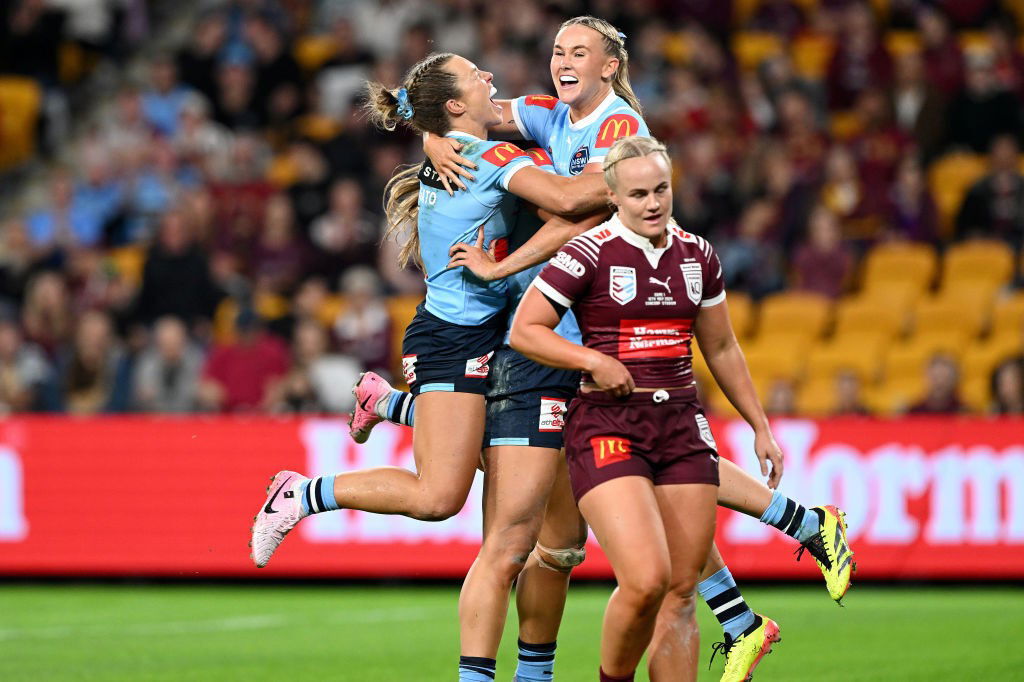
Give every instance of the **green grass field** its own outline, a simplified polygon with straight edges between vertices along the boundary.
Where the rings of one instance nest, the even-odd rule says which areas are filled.
[[[0,680],[7,682],[57,680],[351,680],[356,681],[453,680],[457,653],[456,588],[450,587],[196,586],[17,585],[0,585]],[[848,608],[835,607],[820,586],[751,588],[744,591],[749,602],[781,623],[783,641],[758,670],[757,680],[829,680],[1024,680],[1024,590],[1008,588],[995,589],[950,587],[919,589],[856,588],[847,596]],[[600,620],[610,587],[582,585],[572,588],[556,660],[557,681],[595,681]],[[719,680],[721,661],[710,672],[706,670],[711,644],[721,633],[705,606],[701,606],[703,680]],[[498,680],[510,681],[515,665],[515,623],[512,615],[498,662]]]

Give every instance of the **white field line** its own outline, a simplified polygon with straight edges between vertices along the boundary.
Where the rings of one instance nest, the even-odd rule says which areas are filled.
[[[308,619],[281,613],[275,614],[263,614],[214,619],[186,621],[170,621],[129,624],[58,625],[18,628],[0,628],[0,643],[22,639],[56,639],[85,636],[157,636],[181,634],[211,633],[280,628],[308,623]],[[436,616],[439,609],[378,609],[349,613],[340,612],[328,614],[318,620],[322,624],[344,625],[356,623],[364,624],[426,620]]]

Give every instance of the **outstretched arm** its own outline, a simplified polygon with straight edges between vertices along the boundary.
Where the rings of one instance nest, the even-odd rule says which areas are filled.
[[[442,184],[450,196],[454,194],[453,187],[464,190],[466,186],[460,177],[470,181],[476,179],[469,170],[477,170],[477,165],[459,154],[463,145],[455,139],[425,133],[423,137],[423,147],[425,153],[438,173]],[[521,139],[521,134],[512,113],[512,100],[493,100],[502,106],[502,123],[489,129],[490,137],[498,139]]]
[[[695,323],[696,336],[709,368],[725,395],[755,431],[755,453],[761,465],[761,474],[768,477],[768,486],[774,489],[779,485],[783,472],[783,455],[771,432],[769,423],[759,399],[742,352],[732,329],[727,306],[724,300],[716,305],[701,308]],[[772,469],[769,474],[769,461]]]

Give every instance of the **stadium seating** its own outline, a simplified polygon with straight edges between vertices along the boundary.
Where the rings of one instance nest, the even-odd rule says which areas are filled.
[[[423,296],[413,295],[397,296],[389,298],[387,302],[388,310],[392,324],[392,356],[394,360],[393,373],[396,380],[396,386],[400,385],[404,386],[402,367],[401,363],[402,353],[402,343],[406,328],[412,321],[415,316],[417,307],[423,300]]]
[[[966,349],[961,364],[961,374],[963,378],[961,389],[962,398],[975,411],[986,411],[991,403],[991,376],[995,369],[1002,363],[1011,358],[1024,354],[1024,345],[1019,334],[1006,334],[998,336],[993,336],[981,343],[973,344]]]
[[[933,163],[928,172],[928,183],[938,210],[943,236],[948,238],[952,233],[956,214],[967,191],[976,182],[987,172],[987,163],[982,155],[955,153],[946,156]]]
[[[814,293],[799,291],[789,291],[767,296],[761,303],[759,309],[759,325],[758,340],[766,335],[789,334],[803,337],[809,340],[821,337],[831,323],[832,303],[830,299]]]
[[[1024,345],[1024,292],[1019,291],[1012,295],[996,301],[993,309],[990,332],[993,337],[1004,336],[1013,336]]]
[[[751,375],[759,386],[776,379],[784,379],[797,381],[803,376],[807,355],[807,351],[812,341],[811,337],[799,331],[780,328],[780,331],[760,333],[756,338],[742,346]]]
[[[750,333],[753,327],[754,306],[749,295],[742,292],[735,292],[729,291],[726,299],[731,323],[735,334],[738,339],[746,338]]]
[[[934,246],[917,243],[899,242],[877,246],[868,253],[864,269],[862,288],[866,290],[887,290],[894,285],[903,285],[914,288],[919,294],[930,287],[937,271],[938,257]]]
[[[973,286],[986,281],[998,289],[1011,281],[1014,269],[1014,253],[1005,242],[993,240],[973,240],[950,246],[943,260],[941,283],[941,289],[948,291],[966,286]]]
[[[810,349],[807,356],[806,373],[810,380],[832,382],[837,374],[842,371],[851,371],[857,374],[864,384],[872,383],[878,378],[883,352],[890,338],[884,331],[875,331],[865,329],[858,332],[850,332],[834,336],[829,342],[816,345]]]
[[[905,331],[908,317],[909,303],[896,297],[895,301],[881,295],[873,297],[861,295],[860,296],[843,298],[837,305],[834,335],[838,338],[870,332],[881,334],[888,340],[901,336]]]
[[[803,34],[796,37],[791,47],[791,54],[795,70],[803,77],[811,79],[821,79],[827,71],[828,66],[835,48],[834,44],[828,37],[817,34]]]
[[[822,417],[830,415],[835,411],[836,396],[835,389],[835,380],[833,376],[811,377],[798,388],[796,403],[798,414],[815,417]]]
[[[953,330],[972,339],[978,337],[988,324],[993,299],[994,287],[989,282],[981,282],[959,288],[944,290],[938,295],[921,300],[914,309],[914,335],[948,332]]]
[[[738,63],[741,68],[748,71],[755,69],[765,59],[779,55],[783,53],[783,45],[778,35],[772,33],[747,31],[737,33],[733,38],[732,45],[733,53],[736,57]]]
[[[35,152],[35,133],[42,101],[42,90],[34,80],[17,77],[1,77],[0,82],[0,170],[4,170],[17,166],[30,158]]]

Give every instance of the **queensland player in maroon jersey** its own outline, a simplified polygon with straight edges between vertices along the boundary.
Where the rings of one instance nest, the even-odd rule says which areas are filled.
[[[511,333],[512,346],[540,363],[584,372],[580,393],[570,407],[565,437],[573,489],[581,510],[613,564],[618,584],[605,614],[601,653],[601,679],[630,680],[648,644],[651,680],[696,679],[698,637],[693,606],[696,583],[711,550],[718,493],[718,457],[713,437],[696,394],[691,369],[690,340],[696,335],[721,386],[754,430],[757,458],[777,471],[782,460],[729,322],[720,264],[709,243],[671,224],[671,164],[663,146],[653,139],[633,137],[616,142],[605,160],[604,171],[617,212],[609,221],[569,242],[536,279],[517,310]],[[564,340],[552,331],[563,312],[572,307],[583,333],[583,347]],[[761,648],[768,650],[778,631],[768,620]]]

